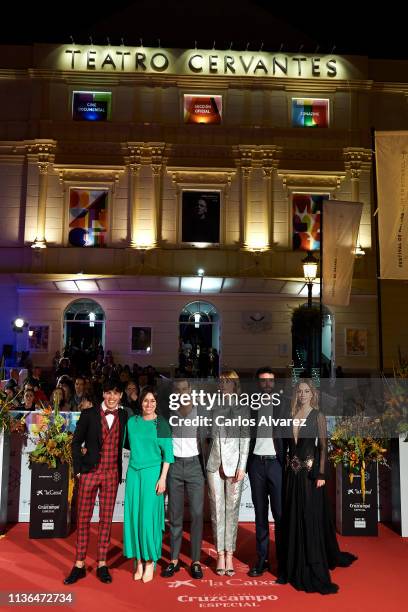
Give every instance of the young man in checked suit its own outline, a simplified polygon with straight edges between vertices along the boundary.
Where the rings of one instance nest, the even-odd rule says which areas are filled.
[[[64,584],[72,584],[86,576],[85,560],[87,553],[90,525],[97,494],[99,494],[99,525],[97,551],[98,568],[97,577],[105,584],[113,581],[106,564],[106,557],[110,542],[111,525],[118,486],[122,476],[122,444],[128,413],[119,406],[122,395],[120,382],[110,380],[104,384],[102,405],[82,411],[75,430],[72,445],[74,472],[79,480],[76,561],[68,577],[64,580]],[[83,443],[86,449],[85,455],[83,451]]]

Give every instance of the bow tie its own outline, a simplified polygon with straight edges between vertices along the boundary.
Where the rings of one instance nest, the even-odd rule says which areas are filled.
[[[117,414],[117,409],[115,410],[108,410],[108,409],[104,411],[105,416],[109,415],[113,415],[113,416]]]

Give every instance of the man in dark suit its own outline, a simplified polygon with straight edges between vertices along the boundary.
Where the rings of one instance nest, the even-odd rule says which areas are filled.
[[[256,424],[251,433],[250,450],[247,469],[251,487],[251,493],[255,511],[257,561],[249,571],[249,576],[254,577],[261,576],[269,567],[269,525],[268,514],[270,506],[275,526],[275,541],[277,564],[277,583],[281,577],[281,527],[282,497],[283,445],[282,440],[279,436],[279,428],[267,425],[258,426],[261,417],[267,417],[279,418],[281,414],[280,406],[272,407],[272,394],[274,393],[275,377],[274,373],[270,367],[262,367],[255,373],[259,392],[271,395],[271,405],[252,412],[251,417],[255,418]]]
[[[106,557],[110,542],[111,525],[118,486],[122,476],[122,443],[127,420],[127,412],[119,406],[122,395],[121,384],[116,381],[107,381],[103,388],[103,400],[102,405],[82,411],[75,430],[72,445],[74,472],[79,480],[76,562],[64,584],[71,584],[86,576],[85,560],[87,552],[91,519],[97,494],[99,494],[98,564],[97,577],[106,584],[113,581],[106,564]]]

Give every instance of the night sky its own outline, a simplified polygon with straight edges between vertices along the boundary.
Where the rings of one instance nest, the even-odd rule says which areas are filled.
[[[212,48],[214,42],[217,49],[229,49],[231,42],[234,50],[244,50],[249,42],[249,50],[256,51],[262,46],[267,52],[281,49],[286,52],[356,54],[387,58],[408,58],[407,26],[408,8],[397,8],[397,3],[386,3],[375,11],[374,3],[318,1],[309,0],[301,2],[286,0],[275,2],[268,0],[142,0],[135,2],[116,0],[109,8],[95,2],[58,3],[45,0],[40,3],[21,4],[17,2],[2,7],[2,33],[0,41],[4,44],[21,44],[38,42],[69,43],[72,35],[76,44],[87,44],[91,35],[94,44],[106,44],[108,36],[112,45],[120,44],[122,37],[126,45],[138,45],[142,37],[144,46],[158,46],[159,39],[162,47],[192,48],[196,40],[198,48]]]

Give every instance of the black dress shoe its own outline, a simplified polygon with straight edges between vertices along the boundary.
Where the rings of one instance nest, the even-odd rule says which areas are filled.
[[[280,574],[281,575],[278,575],[275,581],[275,583],[280,584],[287,584],[288,581],[284,575]]]
[[[96,573],[97,576],[100,581],[107,584],[112,582],[112,577],[106,565],[103,566],[99,567],[98,566]]]
[[[262,575],[265,571],[269,570],[269,562],[265,560],[258,560],[258,562],[249,570],[248,575],[251,577],[257,577]]]
[[[76,566],[74,566],[71,571],[68,577],[64,579],[63,583],[66,585],[74,584],[75,583],[80,579],[86,577],[86,570],[85,566],[80,568]]]
[[[178,562],[175,564],[171,562],[167,566],[161,573],[162,578],[163,577],[171,577],[177,572],[180,570],[180,563]]]
[[[196,562],[191,564],[191,574],[192,578],[197,579],[201,579],[203,578],[203,574],[201,566],[199,562]]]

